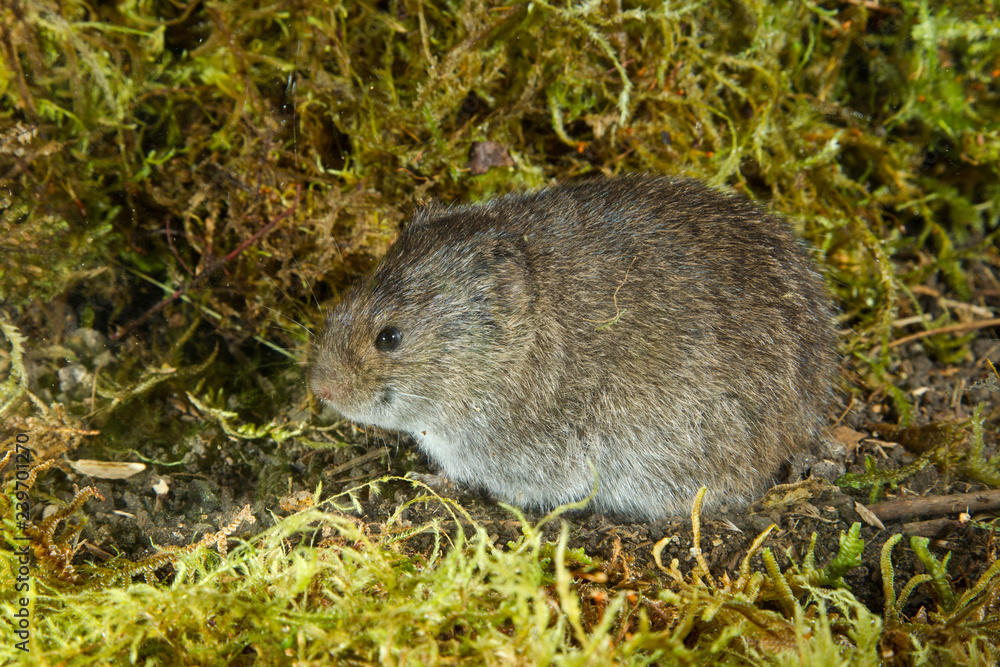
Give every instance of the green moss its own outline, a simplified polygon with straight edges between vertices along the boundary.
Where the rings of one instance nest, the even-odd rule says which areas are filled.
[[[246,12],[238,3],[157,17],[151,6],[68,10],[62,17],[29,1],[20,30],[4,33],[12,56],[2,76],[8,161],[19,148],[18,191],[3,214],[27,233],[10,244],[30,256],[53,244],[77,267],[112,266],[116,299],[136,298],[123,273],[133,267],[173,287],[186,280],[184,268],[229,251],[282,208],[290,183],[307,183],[306,200],[284,232],[260,241],[268,261],[235,263],[244,296],[260,301],[269,275],[294,299],[307,304],[305,286],[335,290],[361,269],[366,253],[380,253],[403,212],[429,196],[461,200],[597,171],[643,170],[687,173],[772,200],[774,208],[801,218],[807,235],[822,247],[851,324],[870,341],[882,343],[899,308],[913,306],[899,289],[939,272],[960,296],[969,294],[964,265],[996,240],[1000,195],[996,177],[997,55],[989,8],[975,1],[940,5],[911,1],[879,7],[849,6],[840,11],[821,4],[667,4],[619,8],[551,4],[455,6],[400,2],[382,8],[352,3]],[[515,152],[518,166],[473,178],[464,166],[471,141],[496,140]],[[39,292],[8,264],[0,283],[14,307]],[[891,258],[933,248],[933,260],[909,271]],[[205,305],[226,320],[233,296],[209,291]],[[52,294],[67,288],[58,271],[42,271]],[[174,220],[176,256],[162,234],[166,217]],[[274,316],[261,313],[252,322],[257,334],[275,323]],[[294,257],[307,258],[300,281],[290,279]],[[295,348],[295,340],[278,335],[278,344]]]
[[[985,404],[977,404],[969,420],[959,423],[937,422],[921,426],[908,427],[878,426],[879,431],[918,456],[912,463],[893,470],[880,470],[871,456],[865,456],[865,473],[848,473],[838,479],[836,484],[846,489],[860,489],[871,488],[869,503],[879,502],[887,485],[893,489],[931,464],[935,464],[946,477],[956,474],[961,478],[970,479],[995,487],[1000,485],[1000,476],[997,472],[997,466],[1000,462],[1000,454],[986,459],[984,452],[983,431]]]
[[[502,549],[494,545],[481,526],[447,535],[437,523],[408,527],[393,519],[376,538],[359,522],[338,514],[311,510],[292,516],[221,558],[203,548],[178,556],[172,581],[109,585],[103,568],[82,567],[81,576],[98,576],[106,583],[56,595],[44,586],[33,604],[39,624],[31,642],[31,656],[45,663],[71,659],[82,665],[143,661],[219,664],[249,652],[265,664],[296,661],[418,662],[479,661],[493,655],[504,661],[645,664],[675,659],[690,663],[741,664],[760,662],[783,664],[794,655],[837,656],[848,664],[868,664],[874,659],[880,624],[848,593],[806,584],[800,573],[785,575],[769,564],[767,576],[747,580],[765,584],[763,595],[749,594],[670,568],[672,582],[655,599],[635,592],[609,590],[582,597],[580,579],[570,569],[595,563],[566,549],[566,523],[554,549],[544,543],[539,527],[522,521],[522,538]],[[408,549],[408,541],[429,535],[437,546],[428,557]],[[787,618],[765,607],[779,589],[786,591]],[[10,659],[13,650],[8,644],[0,652]],[[664,602],[677,610],[664,617]],[[987,588],[984,583],[975,600],[981,600]],[[453,507],[453,517],[461,518],[461,508]]]

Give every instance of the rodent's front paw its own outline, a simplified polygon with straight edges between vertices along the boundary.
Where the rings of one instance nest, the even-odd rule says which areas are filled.
[[[421,473],[411,471],[406,473],[405,477],[425,484],[434,491],[441,494],[451,494],[455,492],[456,486],[452,479],[442,472],[437,474]]]

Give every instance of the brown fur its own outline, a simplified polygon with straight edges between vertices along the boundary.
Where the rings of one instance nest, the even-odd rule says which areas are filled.
[[[501,499],[525,506],[547,508],[586,497],[593,489],[592,463],[600,477],[594,508],[644,520],[685,513],[699,486],[708,485],[707,503],[743,504],[770,484],[780,463],[818,437],[836,363],[829,299],[805,249],[781,221],[746,200],[721,194],[689,180],[633,176],[553,187],[533,194],[497,198],[480,205],[429,208],[418,213],[374,272],[332,312],[310,362],[311,391],[352,420],[407,432],[452,478],[486,488]],[[375,348],[375,336],[388,325],[402,333],[399,348],[386,352]]]

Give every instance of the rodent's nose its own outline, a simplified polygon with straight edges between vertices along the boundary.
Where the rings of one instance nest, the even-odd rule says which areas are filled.
[[[338,397],[342,392],[337,391],[338,387],[336,382],[331,381],[329,377],[323,377],[323,374],[314,372],[313,376],[309,379],[309,388],[313,395],[325,403],[335,405]]]
[[[344,391],[343,383],[333,370],[333,365],[330,360],[321,355],[311,360],[308,377],[308,385],[311,393],[326,404],[336,405],[339,399],[343,397]]]
[[[313,382],[310,388],[313,394],[323,402],[327,404],[335,406],[339,404],[343,392],[338,390],[337,386],[331,383]]]

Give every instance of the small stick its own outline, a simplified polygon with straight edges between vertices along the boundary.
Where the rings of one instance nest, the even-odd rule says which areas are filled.
[[[139,317],[124,325],[109,336],[112,341],[117,341],[134,328],[147,320],[152,316],[205,280],[240,254],[249,246],[271,230],[282,220],[294,213],[298,205],[301,192],[301,183],[296,188],[295,202],[288,208],[274,217],[257,232],[220,260],[216,259],[209,262],[203,271]]]
[[[889,347],[896,347],[911,341],[930,336],[945,333],[950,333],[961,332],[1000,325],[1000,318],[994,318],[990,319],[978,320],[965,323],[957,324],[920,332],[894,340],[889,343]]]
[[[957,494],[942,496],[928,496],[891,500],[867,507],[880,519],[885,522],[919,516],[931,516],[963,512],[984,511],[1000,508],[1000,490],[990,490],[973,493]]]
[[[388,454],[388,450],[384,448],[379,447],[349,460],[345,463],[324,472],[328,476],[332,476],[353,468],[374,459],[376,459],[384,455]]]
[[[165,220],[167,241],[170,248],[175,257],[188,274],[194,276],[194,271],[191,270],[183,259],[179,255],[173,242],[173,235],[170,224],[170,217],[168,214]]]
[[[894,348],[912,341],[939,334],[963,332],[973,330],[992,327],[1000,325],[1000,318],[991,318],[946,326],[931,330],[927,330],[896,339],[890,342],[888,348]],[[879,345],[873,348],[871,352],[872,356],[877,355],[880,350],[881,346]]]

